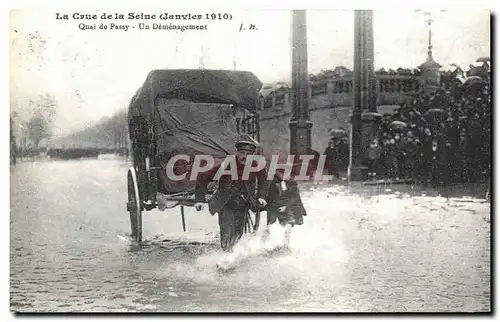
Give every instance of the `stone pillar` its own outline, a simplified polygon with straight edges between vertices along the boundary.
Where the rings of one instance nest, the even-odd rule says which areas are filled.
[[[311,134],[312,122],[304,120],[292,120],[289,122],[290,132],[290,153],[296,155],[308,154],[310,150],[311,146]]]
[[[367,110],[364,110],[361,117],[362,121],[362,130],[361,151],[362,155],[366,155],[366,151],[371,141],[379,136],[379,128],[382,120],[382,116],[377,112],[371,112]]]
[[[369,142],[376,134],[381,117],[377,112],[377,93],[373,59],[374,55],[372,10],[355,10],[354,20],[354,51],[353,110],[351,120],[351,148],[349,169],[348,171],[349,181],[362,181],[364,168],[363,163],[365,152]]]
[[[311,147],[311,131],[312,123],[309,119],[309,108],[308,104],[309,96],[308,71],[307,60],[307,41],[306,18],[306,10],[294,10],[292,14],[293,16],[292,24],[293,28],[292,35],[292,87],[291,91],[292,109],[293,113],[292,118],[289,123],[290,131],[290,154],[304,154],[308,153]]]
[[[376,103],[378,107],[379,103],[380,105],[379,100],[381,90],[381,86],[380,81],[378,78],[375,78],[375,82],[376,86],[375,84],[376,92]]]

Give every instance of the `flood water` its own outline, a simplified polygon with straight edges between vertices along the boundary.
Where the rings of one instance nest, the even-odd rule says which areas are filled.
[[[265,255],[260,236],[244,238],[235,251],[238,258],[244,259],[233,272],[219,273],[214,266],[225,256],[218,250],[217,219],[206,211],[198,212],[186,208],[187,231],[183,233],[179,208],[164,211],[154,210],[144,214],[144,246],[140,248],[127,238],[130,227],[125,205],[127,197],[126,174],[128,163],[122,160],[101,160],[25,162],[11,167],[11,195],[10,296],[11,310],[21,312],[120,312],[253,311],[388,312],[490,312],[490,204],[455,186],[452,198],[445,198],[430,189],[424,191],[416,187],[348,188],[343,186],[327,185],[306,189],[301,193],[308,213],[304,226],[294,228],[291,254]],[[283,233],[281,227],[273,226],[271,244],[278,244]]]

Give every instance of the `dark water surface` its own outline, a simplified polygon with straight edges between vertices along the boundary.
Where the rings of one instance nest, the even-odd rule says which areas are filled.
[[[245,260],[231,273],[221,274],[214,267],[223,257],[217,246],[217,218],[190,208],[186,210],[187,232],[182,232],[179,208],[162,212],[155,210],[144,214],[144,237],[147,243],[141,249],[128,240],[129,222],[125,208],[127,163],[122,160],[88,160],[83,161],[49,161],[21,163],[11,168],[11,252],[10,256],[11,310],[26,312],[102,311],[107,312],[142,311],[370,311],[451,311],[474,312],[490,310],[490,203],[460,195],[462,187],[455,188],[455,198],[437,197],[435,192],[406,187],[406,191],[395,192],[396,187],[353,189],[340,186],[325,186],[303,191],[303,198],[308,214],[304,226],[295,228],[292,237],[293,253],[265,257],[259,236],[243,239],[235,253]],[[271,245],[278,244],[283,232],[279,226],[273,226]],[[376,191],[386,193],[369,196]]]

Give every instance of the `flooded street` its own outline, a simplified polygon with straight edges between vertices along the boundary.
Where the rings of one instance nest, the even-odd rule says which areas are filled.
[[[27,162],[11,167],[11,235],[10,256],[11,310],[25,312],[105,312],[238,311],[410,312],[482,312],[490,310],[490,204],[482,200],[460,196],[449,198],[440,197],[431,191],[407,188],[406,192],[396,193],[397,186],[384,187],[379,195],[380,189],[369,187],[358,194],[342,186],[327,186],[303,191],[303,200],[308,213],[304,226],[295,228],[292,237],[293,253],[270,256],[263,255],[259,236],[242,240],[236,252],[247,259],[234,270],[223,275],[214,268],[224,255],[218,250],[217,219],[205,211],[197,212],[190,208],[186,209],[187,231],[183,233],[179,207],[165,211],[154,210],[143,215],[145,247],[139,248],[126,238],[130,228],[126,204],[126,172],[129,165],[123,160],[104,160]],[[283,232],[279,226],[273,226],[273,239],[278,240]]]

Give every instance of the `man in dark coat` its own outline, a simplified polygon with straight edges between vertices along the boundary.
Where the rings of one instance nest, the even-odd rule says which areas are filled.
[[[444,180],[447,174],[447,162],[446,149],[442,146],[443,144],[436,139],[431,140],[431,146],[427,153],[426,159],[428,163],[428,182],[437,184],[440,183],[444,183]]]
[[[284,180],[283,173],[278,171],[275,176],[269,187],[269,192],[266,199],[268,203],[265,209],[267,212],[267,226],[264,235],[264,239],[269,238],[269,226],[273,224],[278,220],[281,226],[285,228],[285,233],[284,250],[289,250],[290,246],[291,229],[296,225],[303,225],[303,216],[308,216],[302,202],[297,182],[293,180]]]
[[[337,140],[330,140],[329,144],[324,153],[326,157],[326,164],[328,171],[329,176],[330,175],[334,175],[338,180],[340,178],[339,169],[340,147],[339,141]]]
[[[377,138],[373,139],[368,148],[366,153],[367,155],[368,175],[370,179],[374,179],[376,178],[376,174],[379,173],[378,169],[382,153],[382,149],[379,145],[379,141]]]
[[[268,188],[267,171],[264,169],[260,171],[250,173],[248,180],[242,178],[247,156],[255,154],[259,145],[259,143],[250,136],[245,134],[240,137],[235,146],[237,150],[236,155],[237,179],[224,175],[220,177],[217,190],[208,202],[209,211],[213,215],[218,214],[220,231],[221,246],[223,250],[230,251],[243,235],[246,220],[248,220],[249,210],[256,212],[266,206],[266,197]],[[219,169],[220,166],[200,174],[197,179],[195,194],[196,203],[195,208],[199,211],[203,209],[208,183],[213,180],[215,175]],[[256,183],[258,188],[256,193]]]

